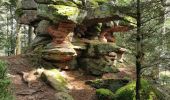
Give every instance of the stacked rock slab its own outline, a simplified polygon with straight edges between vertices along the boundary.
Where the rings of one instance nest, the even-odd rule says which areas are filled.
[[[86,46],[86,50],[84,50],[79,58],[78,62],[80,67],[81,67],[89,72],[94,75],[101,75],[105,73],[114,73],[118,72],[118,70],[116,66],[116,62],[115,61],[120,59],[117,59],[117,55],[118,55],[121,49],[122,48],[117,46],[113,43],[108,43],[98,42],[100,41],[96,42],[92,41],[90,42],[88,42]]]
[[[92,41],[96,41],[94,37],[100,37],[100,29],[96,28],[95,33],[92,26],[100,26],[101,23],[110,21],[119,20],[124,23],[120,25],[128,27],[133,26],[126,22],[131,22],[131,19],[135,19],[132,17],[134,14],[133,8],[130,4],[125,5],[121,5],[111,0],[87,0],[85,3],[84,0],[19,0],[18,5],[16,12],[16,18],[19,23],[33,26],[35,29],[36,37],[32,44],[32,51],[37,50],[36,48],[41,47],[42,58],[48,61],[53,62],[53,64],[63,68],[69,67],[70,65],[74,66],[85,65],[84,67],[94,74],[99,75],[110,71],[114,72],[115,65],[114,64],[115,58],[117,54],[120,50],[120,47],[116,47],[114,43],[104,43],[97,41],[97,43]],[[93,39],[85,42],[76,41],[72,38],[81,34],[75,34],[75,29],[79,26],[83,26],[83,31],[81,31],[84,36],[83,38]],[[82,44],[81,46],[72,44]],[[78,38],[78,40],[82,40],[82,38]]]

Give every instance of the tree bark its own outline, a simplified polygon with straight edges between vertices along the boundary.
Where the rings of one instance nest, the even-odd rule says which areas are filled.
[[[14,18],[12,9],[13,9],[11,5],[10,6],[10,12],[11,22],[10,21],[11,25],[10,40],[10,47],[11,51],[10,49],[10,55],[14,54],[14,50],[15,46],[13,37],[14,33],[13,34],[14,27],[13,26],[14,22],[13,24],[13,18]]]
[[[6,28],[7,26],[6,30],[7,36],[6,35],[7,41],[7,56],[11,55],[10,54],[9,51],[10,50],[9,43],[9,22],[8,13],[7,15],[7,21]]]
[[[136,48],[137,55],[136,56],[136,100],[140,100],[140,95],[141,81],[141,67],[143,59],[143,50],[142,52],[143,48],[142,50],[143,46],[142,47],[143,44],[142,43],[143,35],[141,31],[141,11],[140,0],[137,0],[137,30],[136,43],[137,47]]]
[[[33,39],[33,31],[31,26],[29,26],[28,31],[28,44],[29,48]]]
[[[21,25],[19,24],[17,25],[16,34],[17,34],[16,41],[16,48],[15,55],[17,55],[21,54],[21,29],[20,31]]]

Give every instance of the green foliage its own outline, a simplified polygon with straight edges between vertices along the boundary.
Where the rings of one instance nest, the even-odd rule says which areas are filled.
[[[100,88],[102,89],[97,89],[96,92],[96,94],[98,98],[98,100],[114,100],[115,96],[113,92],[108,89]]]
[[[117,100],[135,100],[135,86],[136,84],[134,80],[133,82],[132,82],[116,91],[115,95],[116,95]],[[141,90],[140,92],[141,96],[141,100],[157,100],[156,95],[153,91],[149,84],[146,80],[142,79],[141,82]]]
[[[165,73],[161,72],[160,75],[160,81],[161,81],[167,84],[170,84],[170,73],[166,72],[168,73],[164,72]]]
[[[124,6],[132,3],[133,0],[117,0],[118,5],[120,6]]]
[[[0,30],[0,49],[3,49],[6,43],[5,41],[5,37],[4,33]]]
[[[13,100],[13,98],[10,92],[9,93],[9,88],[8,88],[10,84],[10,80],[7,76],[7,72],[6,63],[1,61],[0,62],[0,100]]]

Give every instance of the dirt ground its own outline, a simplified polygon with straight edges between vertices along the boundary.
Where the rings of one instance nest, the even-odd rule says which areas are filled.
[[[10,57],[0,57],[0,59],[4,60],[7,62],[8,66],[9,75],[12,81],[11,88],[13,93],[16,98],[16,100],[56,100],[55,97],[55,95],[56,91],[51,87],[47,84],[40,80],[39,79],[39,83],[34,85],[33,87],[28,87],[28,84],[23,81],[22,77],[19,73],[23,71],[24,72],[28,72],[34,69],[35,69],[35,67],[31,65],[33,64],[23,56],[12,56]],[[85,81],[93,79],[95,79],[95,77],[87,75],[84,75],[78,71],[62,71],[63,74],[64,72],[64,76],[67,80],[69,84],[69,88],[71,88],[70,93],[73,97],[76,100],[95,100],[95,89],[87,85],[85,85]]]
[[[11,88],[12,91],[16,99],[17,100],[56,100],[55,95],[56,91],[50,86],[44,82],[40,80],[39,80],[37,84],[34,84],[31,88],[30,86],[29,88],[27,83],[23,81],[22,76],[18,73],[23,72],[28,72],[34,69],[36,69],[28,59],[24,56],[12,56],[8,57],[0,57],[0,59],[4,60],[7,62],[8,66],[9,75],[12,81]],[[74,70],[76,71],[62,71],[64,77],[65,77],[69,84],[69,90],[70,88],[69,94],[72,95],[75,100],[96,100],[95,91],[95,89],[85,84],[86,81],[88,80],[92,80],[100,77],[96,77],[89,75],[83,74],[83,72],[79,70]],[[120,72],[116,75],[110,74],[109,73],[104,75],[103,76],[104,79],[111,78],[119,77],[120,78],[124,76],[124,74],[128,74],[129,75],[133,78],[135,74],[135,71],[131,69],[123,68],[119,68]]]

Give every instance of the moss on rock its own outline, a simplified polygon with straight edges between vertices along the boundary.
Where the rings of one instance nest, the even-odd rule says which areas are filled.
[[[85,10],[80,9],[76,7],[68,6],[64,5],[60,5],[46,4],[39,4],[38,7],[38,16],[39,16],[46,19],[50,20],[54,22],[64,21],[68,20],[66,21],[71,21],[77,23],[81,23],[84,19],[86,15],[87,14]]]
[[[135,86],[136,88],[135,83],[135,81],[132,82],[121,88],[117,90],[115,94],[117,99],[118,100],[134,100],[135,98]],[[141,82],[141,100],[157,100],[156,94],[154,93],[149,84],[146,80],[142,79]]]
[[[122,79],[98,79],[96,80],[88,81],[85,83],[91,86],[98,89],[103,88],[111,90],[113,92],[114,92],[120,88],[126,85],[129,81],[130,80]]]
[[[71,1],[61,0],[35,0],[37,3],[42,4],[49,4],[62,5],[71,6],[76,7],[78,3],[79,6],[81,3],[81,1],[77,0],[75,2]]]
[[[102,89],[97,89],[96,92],[96,94],[98,98],[98,100],[116,100],[114,99],[115,97],[115,96],[113,92],[108,89],[100,88]]]
[[[49,70],[45,70],[42,75],[43,80],[47,81],[47,83],[48,81],[50,85],[56,90],[62,92],[67,92],[67,89],[68,91],[66,84],[67,86],[67,81],[65,79],[57,69],[53,69]]]

